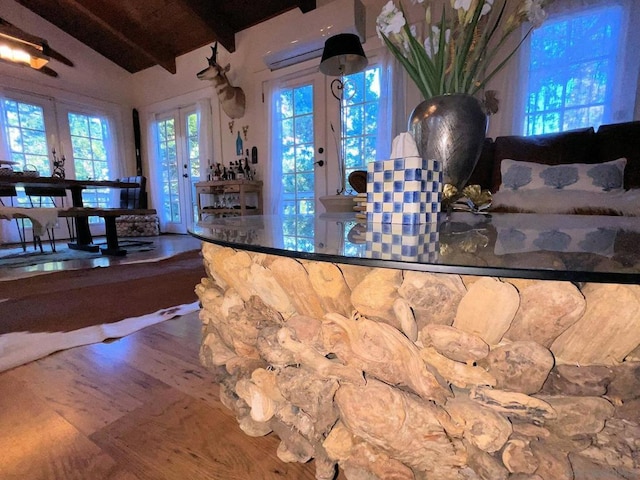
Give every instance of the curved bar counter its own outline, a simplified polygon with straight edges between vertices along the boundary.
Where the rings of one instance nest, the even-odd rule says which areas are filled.
[[[339,464],[346,479],[528,479],[639,478],[640,466],[640,218],[596,216],[455,213],[436,224],[412,226],[359,224],[352,214],[283,217],[261,216],[223,218],[200,223],[190,233],[203,241],[202,249],[208,276],[196,288],[202,304],[203,338],[200,361],[221,376],[221,399],[234,412],[242,429],[251,436],[275,432],[282,441],[276,455],[285,462],[315,459],[316,479],[332,479]]]

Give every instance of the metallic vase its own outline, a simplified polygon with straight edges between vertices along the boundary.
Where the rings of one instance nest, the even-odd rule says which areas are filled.
[[[453,184],[459,191],[465,186],[473,171],[480,155],[484,142],[488,124],[487,114],[481,102],[471,95],[465,94],[449,94],[433,97],[424,101],[415,108],[410,117],[408,127],[415,139],[419,153],[423,159],[441,161],[443,166],[443,179],[445,184]]]

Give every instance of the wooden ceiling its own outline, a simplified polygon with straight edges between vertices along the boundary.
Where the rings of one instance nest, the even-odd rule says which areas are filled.
[[[176,73],[176,57],[217,41],[229,52],[236,51],[235,33],[297,7],[304,13],[316,9],[316,0],[89,0],[16,0],[22,5],[128,71],[134,73],[158,64],[171,73]]]

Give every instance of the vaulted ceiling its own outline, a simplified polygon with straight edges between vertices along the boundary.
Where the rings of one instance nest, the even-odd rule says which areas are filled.
[[[171,73],[176,73],[176,57],[217,41],[230,53],[236,50],[235,33],[297,7],[304,13],[316,9],[316,0],[96,0],[16,0],[19,3],[128,71],[134,73],[158,64]]]

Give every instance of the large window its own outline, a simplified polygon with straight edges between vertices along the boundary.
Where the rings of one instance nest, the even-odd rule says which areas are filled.
[[[51,174],[51,167],[48,154],[44,110],[42,106],[10,99],[3,99],[3,106],[5,130],[8,141],[8,151],[11,161],[17,162],[16,168],[22,170],[27,166],[35,167],[40,174],[46,176]]]
[[[102,117],[69,112],[68,117],[75,174],[76,179],[107,180],[111,178],[107,153],[108,149],[109,128],[107,119]],[[83,192],[83,203],[88,206],[106,208],[110,203],[110,196],[109,189],[90,189]]]
[[[550,19],[540,28],[532,33],[525,106],[524,135],[532,135],[569,130],[589,126],[597,127],[613,120],[612,101],[614,87],[616,83],[616,64],[618,60],[623,12],[621,6],[605,6]]]

